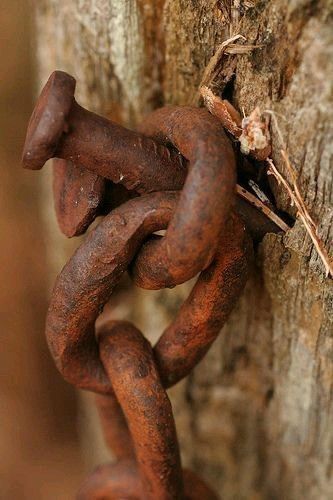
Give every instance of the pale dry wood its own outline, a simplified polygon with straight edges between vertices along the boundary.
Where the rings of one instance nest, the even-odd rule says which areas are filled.
[[[220,98],[213,93],[208,87],[204,85],[200,89],[200,93],[203,98],[205,105],[210,112],[219,119],[224,128],[226,128],[235,138],[239,138],[242,133],[242,120],[240,115],[234,107],[230,105],[228,101]]]
[[[185,464],[194,468],[214,485],[224,499],[286,499],[325,500],[332,497],[333,391],[332,340],[332,285],[325,277],[310,239],[299,222],[284,235],[267,235],[256,253],[256,264],[247,288],[217,343],[191,377],[171,391]],[[102,112],[113,109],[115,116],[131,123],[157,102],[151,100],[154,87],[168,104],[189,104],[195,101],[204,70],[220,45],[231,37],[222,6],[230,13],[230,2],[211,0],[166,0],[154,23],[161,28],[159,35],[162,44],[156,43],[156,60],[147,55],[147,44],[134,42],[143,35],[140,26],[157,3],[150,1],[121,0],[62,2],[43,0],[38,6],[38,50],[42,81],[54,67],[66,69],[79,77],[78,92],[84,104]],[[289,119],[281,126],[293,164],[299,166],[298,179],[300,192],[315,220],[322,220],[318,233],[328,249],[332,231],[331,114],[331,92],[327,76],[332,70],[332,32],[328,0],[320,3],[301,0],[252,1],[246,10],[234,4],[233,19],[238,20],[234,33],[241,33],[249,44],[263,47],[244,54],[224,54],[221,67],[214,81],[214,90],[221,95],[227,89],[234,105],[247,114],[257,106],[283,114]],[[172,291],[135,293],[132,315],[145,333],[154,339],[171,318],[188,292],[189,285]],[[272,182],[278,206],[295,217],[288,197]],[[273,133],[273,161],[283,174],[286,166],[278,152],[278,137]],[[112,27],[118,15],[129,25],[115,41]],[[95,445],[94,461],[100,461],[99,445]],[[128,66],[134,65],[127,74],[124,58]],[[58,239],[53,248],[61,249]]]
[[[285,188],[291,200],[292,204],[295,204],[298,210],[297,214],[302,221],[313,242],[325,268],[327,278],[330,274],[333,278],[333,263],[329,256],[327,251],[321,240],[317,235],[318,231],[318,227],[314,222],[310,215],[306,206],[298,190],[296,181],[293,182],[293,189],[290,185],[278,170],[271,159],[268,159],[269,168],[268,173],[276,178],[279,184]],[[283,150],[280,151],[285,161],[289,171],[292,171],[287,153]]]
[[[220,44],[216,51],[209,61],[205,69],[200,83],[199,88],[205,87],[209,87],[214,80],[218,74],[218,67],[221,63],[222,58],[224,53],[226,53],[228,46],[233,45],[234,48],[235,46],[234,42],[240,40],[246,40],[241,34],[235,34]]]
[[[298,214],[310,236],[323,263],[326,271],[326,276],[333,275],[333,263],[322,241],[318,236],[318,225],[314,222],[302,197],[298,185],[295,170],[292,166],[286,148],[280,151],[292,181],[293,189],[279,172],[271,158],[268,157],[271,151],[270,138],[268,127],[268,123],[261,119],[262,116],[259,108],[255,108],[248,117],[241,119],[239,114],[227,100],[223,100],[217,96],[207,87],[204,86],[200,88],[200,92],[209,111],[220,120],[222,125],[241,143],[241,151],[246,154],[252,154],[253,157],[260,160],[266,159],[270,167],[267,173],[274,176],[277,180],[279,184],[284,186],[290,198],[292,204],[296,205],[298,209]],[[283,137],[274,112],[267,110],[273,117],[281,144],[285,147]],[[281,220],[271,210],[263,211],[266,216],[272,220],[275,218]],[[255,198],[249,192],[247,198],[256,206]],[[287,225],[282,222],[277,224],[286,231]],[[242,194],[242,188],[237,185],[237,193]]]
[[[236,188],[236,193],[243,198],[248,202],[259,210],[271,220],[279,227],[285,232],[289,230],[290,228],[281,218],[265,205],[262,201],[239,185],[237,183]]]
[[[242,152],[251,156],[260,161],[267,159],[271,151],[271,142],[267,119],[261,112],[258,106],[246,116],[241,117],[238,111],[233,107],[231,103],[226,100],[221,98],[213,93],[208,87],[204,86],[200,88],[200,93],[204,99],[204,103],[208,110],[221,121],[222,125],[240,142]]]

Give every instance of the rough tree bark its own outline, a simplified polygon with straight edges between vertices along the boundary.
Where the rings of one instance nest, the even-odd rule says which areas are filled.
[[[147,111],[164,103],[185,104],[196,102],[197,91],[204,69],[220,43],[233,32],[245,36],[248,43],[262,46],[248,53],[223,56],[220,75],[214,86],[215,93],[225,93],[238,109],[248,114],[257,106],[276,111],[288,150],[297,170],[301,192],[319,228],[319,235],[329,248],[332,235],[332,84],[329,79],[333,72],[333,9],[331,0],[257,0],[243,2],[226,0],[42,0],[37,7],[37,46],[40,82],[44,82],[51,70],[58,68],[70,72],[78,79],[77,94],[80,102],[91,109],[133,126]],[[322,265],[301,223],[297,219],[294,227],[284,235],[268,234],[258,248],[251,278],[228,324],[206,358],[188,379],[171,391],[184,462],[200,472],[225,499],[281,498],[328,499],[333,497],[333,394],[332,281],[325,277]],[[172,291],[133,293],[130,314],[147,335],[154,339],[172,317],[189,289],[188,285]],[[271,182],[277,206],[294,217],[295,212],[282,188]],[[273,158],[280,171],[288,176],[279,153],[280,144],[273,126]],[[57,271],[65,256],[58,251],[63,245],[56,236]],[[95,442],[96,460],[100,459],[99,446]],[[234,76],[225,84],[231,70]],[[50,232],[54,240],[55,229],[53,225]]]

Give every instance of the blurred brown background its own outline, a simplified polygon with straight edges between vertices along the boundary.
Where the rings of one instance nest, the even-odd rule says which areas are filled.
[[[32,6],[25,0],[3,0],[1,4],[0,25],[0,187],[0,317],[1,321],[0,382],[0,498],[4,500],[11,499],[67,499],[72,497],[82,474],[79,444],[76,421],[76,397],[72,388],[63,382],[53,366],[46,345],[44,335],[44,321],[49,288],[46,251],[42,228],[40,176],[23,170],[20,165],[20,157],[26,126],[33,104],[35,67],[32,20]]]

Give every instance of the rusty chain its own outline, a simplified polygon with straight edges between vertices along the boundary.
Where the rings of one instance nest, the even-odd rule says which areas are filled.
[[[54,169],[54,186],[55,206],[60,227],[67,237],[84,233],[96,216],[104,212],[105,216],[75,252],[58,277],[51,297],[46,323],[47,342],[57,367],[66,380],[77,387],[97,393],[96,400],[106,441],[118,460],[116,464],[100,466],[83,484],[78,495],[80,500],[103,499],[188,499],[192,500],[217,499],[215,493],[191,471],[182,470],[173,414],[166,390],[187,375],[203,357],[219,333],[246,282],[252,242],[234,198],[236,171],[233,149],[219,122],[204,109],[185,107],[168,107],[157,110],[146,118],[135,133],[80,107],[74,99],[75,79],[57,70],[50,77],[39,98],[29,123],[22,161],[26,168],[40,169],[49,158],[57,158]],[[150,289],[173,287],[200,274],[188,298],[153,348],[138,329],[129,322],[108,320],[95,329],[96,321],[121,277],[127,270],[137,286]],[[114,202],[103,208],[107,187],[106,178],[112,181]],[[256,226],[254,212],[245,211],[251,227]],[[117,197],[117,183],[127,188],[126,195]],[[166,228],[165,236],[157,237],[152,233]]]

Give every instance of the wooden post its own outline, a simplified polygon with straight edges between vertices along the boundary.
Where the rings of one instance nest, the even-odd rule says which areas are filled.
[[[84,106],[132,125],[151,109],[164,103],[185,104],[196,102],[198,89],[204,70],[220,43],[232,33],[244,36],[247,43],[261,46],[242,54],[224,54],[214,91],[218,93],[224,90],[239,110],[249,114],[256,106],[276,112],[285,143],[297,171],[300,190],[319,229],[319,235],[328,248],[332,237],[332,98],[330,78],[333,72],[332,2],[271,0],[239,2],[208,0],[76,0],[44,0],[36,4],[37,51],[41,84],[54,68],[66,70],[78,79],[77,97]],[[226,499],[239,498],[329,499],[333,496],[332,455],[333,430],[332,351],[332,280],[325,278],[323,267],[301,222],[297,220],[295,226],[285,235],[268,234],[258,248],[250,282],[228,324],[206,358],[189,378],[171,391],[185,464],[197,469]],[[158,293],[138,292],[133,300],[134,311],[132,315],[147,335],[155,336],[168,321],[189,289],[188,285],[174,291],[162,291]],[[295,216],[295,210],[281,187],[271,182],[279,208]],[[273,126],[273,158],[280,171],[288,175],[279,153],[280,143]],[[57,254],[62,244],[57,237]]]

